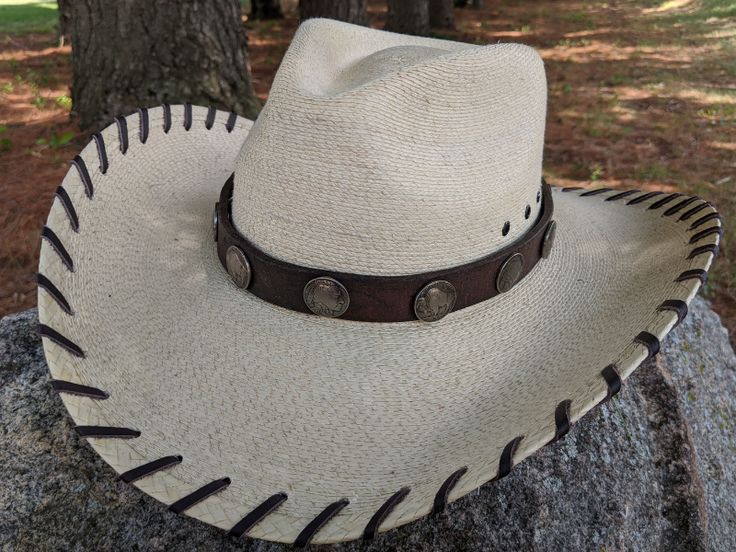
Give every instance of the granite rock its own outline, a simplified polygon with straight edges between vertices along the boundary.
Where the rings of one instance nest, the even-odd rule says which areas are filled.
[[[638,369],[614,400],[585,416],[563,440],[545,448],[517,466],[507,478],[487,485],[449,506],[446,513],[383,534],[370,544],[351,543],[330,547],[333,551],[560,550],[698,550],[730,551],[736,549],[736,359],[725,329],[705,301],[696,297],[687,320],[668,337],[659,356]],[[250,539],[236,539],[193,519],[177,516],[148,496],[117,480],[113,471],[72,430],[71,420],[52,388],[36,329],[36,311],[27,311],[0,320],[0,548],[4,551],[62,550],[77,551],[123,550],[258,551],[286,550],[283,546]]]

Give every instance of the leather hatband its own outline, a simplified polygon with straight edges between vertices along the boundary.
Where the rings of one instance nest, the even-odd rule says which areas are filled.
[[[362,275],[300,266],[274,258],[258,248],[236,230],[231,220],[231,205],[234,179],[232,175],[224,185],[216,209],[215,225],[218,257],[227,271],[227,251],[233,246],[239,248],[246,257],[249,268],[247,291],[272,304],[303,313],[314,313],[305,301],[305,286],[317,278],[331,278],[342,284],[349,295],[347,310],[340,314],[341,319],[371,322],[397,322],[417,320],[415,301],[417,295],[430,283],[440,281],[450,282],[456,292],[454,304],[451,308],[453,312],[492,298],[509,286],[499,284],[499,272],[505,270],[504,264],[514,255],[516,262],[520,253],[522,260],[521,266],[516,265],[511,286],[515,285],[531,271],[543,255],[544,240],[551,241],[554,231],[552,194],[549,185],[542,180],[542,209],[537,221],[524,236],[500,250],[470,263],[439,270],[417,274],[394,276]]]

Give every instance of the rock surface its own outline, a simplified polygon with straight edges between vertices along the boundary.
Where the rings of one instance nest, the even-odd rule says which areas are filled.
[[[451,505],[443,516],[413,523],[380,536],[369,546],[353,543],[332,547],[334,551],[383,550],[596,550],[728,550],[736,549],[736,359],[725,329],[704,301],[697,297],[685,322],[668,337],[657,360],[640,367],[611,402],[584,417],[562,441],[547,447],[516,467],[508,478],[487,485]],[[114,472],[72,432],[70,419],[50,385],[40,341],[35,332],[36,312],[28,311],[0,320],[0,548],[4,551],[66,550],[81,551],[122,550],[241,550],[276,551],[285,547],[249,539],[233,539],[216,529],[186,517],[177,517],[156,501],[116,479]]]

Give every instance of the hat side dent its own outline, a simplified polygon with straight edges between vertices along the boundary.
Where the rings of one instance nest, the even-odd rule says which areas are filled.
[[[301,29],[283,63],[269,99],[243,146],[235,171],[232,217],[235,227],[259,248],[278,259],[319,269],[378,275],[402,275],[446,268],[475,260],[513,243],[529,230],[538,217],[546,102],[546,81],[543,64],[535,50],[519,44],[499,44],[482,47],[399,35],[342,24],[316,22],[312,26],[353,33],[352,55],[332,51],[346,39],[331,34],[326,46],[317,43],[315,29]],[[319,85],[301,86],[311,65]]]

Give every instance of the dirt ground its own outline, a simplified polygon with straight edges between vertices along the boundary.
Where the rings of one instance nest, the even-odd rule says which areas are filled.
[[[507,41],[524,42],[537,48],[546,62],[549,96],[544,172],[552,183],[569,186],[600,186],[680,191],[712,200],[726,220],[726,234],[718,260],[704,291],[731,330],[732,339],[736,336],[736,229],[728,223],[736,209],[736,8],[730,0],[611,1],[603,2],[513,0],[501,2],[487,0],[485,10],[456,9],[457,30],[436,35],[479,44]],[[70,47],[60,47],[54,33],[0,36],[0,237],[0,316],[35,305],[35,279],[40,233],[56,188],[68,167],[68,162],[87,142],[70,119]],[[298,23],[294,16],[279,21],[247,22],[254,84],[258,96],[265,101],[276,69]],[[382,27],[386,12],[382,2],[370,2],[371,26]]]

